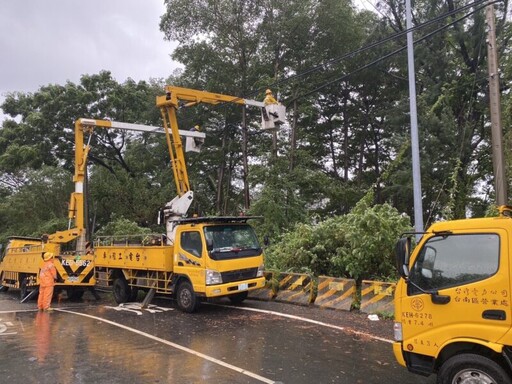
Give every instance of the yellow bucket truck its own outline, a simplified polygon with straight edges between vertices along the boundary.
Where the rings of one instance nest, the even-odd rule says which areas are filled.
[[[139,290],[148,291],[143,303],[149,303],[155,293],[174,295],[180,309],[186,312],[194,312],[204,298],[228,297],[233,303],[241,303],[247,296],[249,291],[263,287],[265,283],[263,253],[253,229],[247,222],[252,217],[202,217],[184,218],[193,200],[193,192],[190,187],[181,137],[187,138],[185,149],[198,151],[205,134],[195,131],[179,131],[176,113],[178,108],[194,106],[200,103],[214,104],[225,103],[234,103],[259,107],[271,128],[284,122],[284,111],[276,112],[276,105],[266,106],[260,102],[219,94],[171,86],[167,86],[165,96],[157,97],[157,105],[160,109],[178,195],[165,205],[159,216],[166,226],[166,235],[152,235],[137,239],[133,237],[115,238],[98,238],[94,248],[96,275],[99,286],[112,287],[115,300],[120,303],[135,299]],[[125,128],[157,132],[162,129],[154,127],[135,127],[127,124]],[[101,122],[89,122],[82,120],[82,124],[105,124]],[[110,122],[112,127],[118,123]]]
[[[418,234],[406,234],[398,241],[396,251],[397,265],[400,276],[395,293],[394,354],[398,362],[412,372],[423,375],[437,374],[438,383],[512,383],[512,287],[511,282],[512,258],[512,228],[511,207],[501,206],[499,217],[489,218],[457,220],[435,223],[424,233],[412,252],[412,237]]]

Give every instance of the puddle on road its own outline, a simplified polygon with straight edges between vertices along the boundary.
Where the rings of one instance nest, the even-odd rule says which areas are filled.
[[[1,324],[9,323],[10,335],[0,336],[0,376],[3,382],[12,384],[21,383],[128,383],[167,383],[170,377],[176,382],[190,383],[199,382],[219,382],[219,371],[228,383],[241,383],[239,374],[228,372],[222,373],[223,368],[196,356],[183,353],[160,343],[95,320],[53,311],[49,313],[45,312],[29,312],[0,315]]]

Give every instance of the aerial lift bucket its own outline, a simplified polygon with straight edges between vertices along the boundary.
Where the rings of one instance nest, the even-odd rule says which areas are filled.
[[[278,104],[269,104],[262,108],[261,112],[262,114],[262,130],[270,130],[275,129],[282,124],[284,124],[286,120],[286,109],[284,105]]]

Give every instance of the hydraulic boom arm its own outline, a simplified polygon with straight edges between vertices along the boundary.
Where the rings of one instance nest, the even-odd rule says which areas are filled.
[[[265,104],[261,102],[242,98],[204,91],[200,91],[191,89],[173,86],[165,86],[166,95],[157,97],[156,104],[160,109],[167,140],[178,196],[168,203],[166,205],[164,209],[164,218],[167,224],[168,237],[172,238],[172,233],[175,221],[181,218],[185,215],[193,200],[193,191],[191,191],[188,176],[180,135],[178,130],[177,115],[177,109],[180,107],[188,107],[203,103],[215,105],[221,103],[233,103],[243,105],[255,106],[261,109],[265,108]]]
[[[164,134],[165,130],[161,127],[102,120],[88,119],[80,118],[75,123],[75,168],[73,180],[75,185],[75,189],[70,198],[68,214],[69,223],[68,230],[57,232],[49,236],[48,241],[55,243],[65,243],[78,238],[77,249],[78,254],[85,252],[85,240],[86,236],[85,229],[84,183],[85,179],[88,154],[90,150],[90,139],[95,128],[115,129]],[[179,130],[176,135],[204,140],[205,134],[200,132],[186,131]],[[89,133],[89,140],[85,144],[84,135]]]

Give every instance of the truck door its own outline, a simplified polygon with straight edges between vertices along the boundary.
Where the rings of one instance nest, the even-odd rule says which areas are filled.
[[[205,263],[204,256],[205,247],[202,239],[201,232],[197,230],[184,230],[177,232],[177,245],[175,253],[175,273],[182,274],[188,276],[193,285],[194,291],[199,292],[205,292],[205,271],[204,267]]]
[[[477,339],[495,342],[501,338],[510,327],[511,323],[508,247],[508,240],[506,231],[499,229],[486,232],[453,231],[432,236],[424,243],[412,265],[407,286],[407,292],[402,296],[403,346],[410,352],[436,357],[443,346],[458,339]]]

